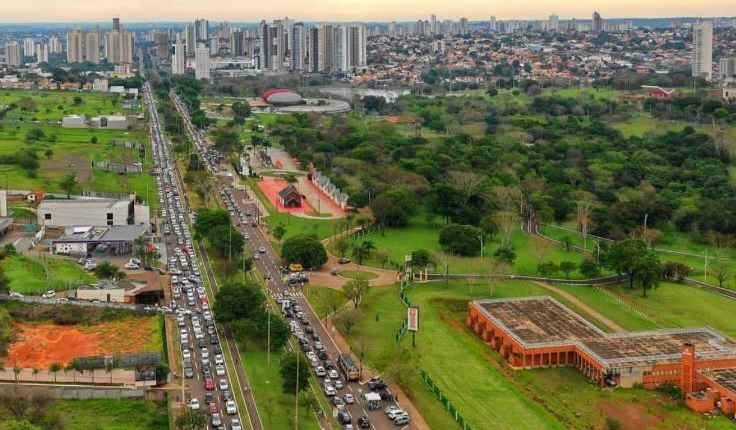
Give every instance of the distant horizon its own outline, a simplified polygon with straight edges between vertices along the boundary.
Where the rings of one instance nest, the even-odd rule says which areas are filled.
[[[168,19],[146,20],[134,20],[126,21],[121,17],[121,25],[160,24],[186,24],[191,23],[196,19],[206,19],[210,22],[217,23],[225,22],[236,24],[257,24],[262,20],[270,21],[284,18],[284,16],[255,19],[229,19],[209,18],[205,16],[197,16],[190,19]],[[105,19],[77,20],[41,21],[0,21],[0,26],[7,25],[35,25],[50,24],[54,25],[75,24],[112,24],[113,15]],[[676,16],[621,16],[603,17],[604,20],[646,20],[687,19],[736,19],[736,15],[692,16]],[[430,17],[386,20],[350,19],[341,20],[319,19],[301,19],[288,17],[295,22],[307,22],[311,23],[326,22],[359,22],[375,24],[387,24],[392,22],[401,23],[413,23],[420,19],[426,20]],[[508,18],[496,17],[496,21],[546,21],[549,17],[541,18],[512,17]],[[573,19],[580,21],[591,21],[592,17],[564,16],[558,16],[560,21],[567,21]],[[485,18],[467,18],[469,23],[486,22],[490,20],[490,16]],[[457,21],[462,18],[438,18],[439,22],[446,20]]]
[[[229,0],[164,0],[156,3],[143,0],[126,0],[122,2],[114,0],[33,0],[24,2],[5,2],[1,18],[2,24],[93,23],[105,22],[116,16],[129,23],[188,22],[200,17],[215,21],[243,22],[250,23],[287,16],[299,21],[320,21],[409,22],[428,19],[433,13],[440,20],[466,18],[471,21],[486,21],[493,15],[499,20],[545,20],[550,15],[557,15],[562,19],[590,19],[594,11],[598,11],[604,19],[653,19],[711,17],[733,17],[736,13],[733,0],[669,0],[664,8],[659,4],[643,3],[639,0],[593,0],[586,2],[574,2],[559,0],[536,0],[530,3],[496,2],[485,0],[382,0],[313,0],[307,4],[299,0],[282,0],[275,2],[234,3]]]

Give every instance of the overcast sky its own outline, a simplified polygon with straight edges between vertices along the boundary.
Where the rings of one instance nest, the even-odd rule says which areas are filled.
[[[537,0],[515,1],[480,0],[275,0],[271,1],[247,0],[4,0],[0,14],[0,22],[48,22],[108,20],[111,16],[120,16],[122,21],[155,21],[166,20],[187,21],[199,16],[213,20],[250,21],[287,16],[300,20],[316,21],[321,20],[345,21],[354,20],[376,21],[413,20],[435,14],[441,19],[447,18],[456,19],[463,16],[473,20],[486,19],[493,14],[500,19],[517,18],[540,19],[554,13],[564,19],[568,17],[589,18],[596,9],[605,17],[720,16],[736,16],[736,0],[605,0],[576,1],[568,0]]]

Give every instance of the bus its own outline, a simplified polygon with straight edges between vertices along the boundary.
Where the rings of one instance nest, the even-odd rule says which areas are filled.
[[[360,377],[360,371],[355,365],[351,355],[348,353],[343,353],[339,355],[338,363],[340,368],[348,381],[357,381]]]

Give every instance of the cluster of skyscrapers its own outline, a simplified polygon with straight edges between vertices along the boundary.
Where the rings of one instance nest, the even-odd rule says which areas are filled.
[[[122,27],[118,18],[113,18],[113,25],[111,30],[103,34],[99,31],[90,31],[74,30],[67,33],[66,37],[67,49],[67,63],[73,63],[88,62],[98,64],[104,59],[113,64],[128,64],[133,63],[134,41],[133,34]]]
[[[182,74],[186,72],[188,60],[193,58],[195,75],[199,79],[208,79],[213,57],[223,57],[244,58],[252,68],[267,72],[277,73],[282,72],[344,74],[352,73],[367,67],[367,52],[366,45],[367,31],[365,25],[360,23],[338,24],[325,23],[313,25],[295,21],[287,17],[269,22],[261,21],[256,28],[242,29],[223,24],[214,35],[210,34],[208,20],[198,19],[174,37],[175,41],[171,51],[172,74]]]
[[[33,38],[26,38],[21,41],[13,41],[9,42],[5,45],[6,59],[6,63],[11,66],[16,67],[22,66],[29,57],[33,57],[32,60],[39,62],[48,62],[50,54],[61,54],[64,50],[61,42],[57,37],[53,36],[46,41],[38,41]]]

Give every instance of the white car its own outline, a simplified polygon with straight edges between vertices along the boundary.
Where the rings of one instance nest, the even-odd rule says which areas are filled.
[[[139,270],[140,268],[141,267],[137,264],[132,262],[133,261],[128,261],[124,266],[125,269],[130,270]]]
[[[215,366],[215,372],[216,376],[225,376],[226,372],[225,366],[224,366],[221,364]]]
[[[42,294],[42,298],[44,298],[48,299],[53,298],[56,296],[56,292],[52,290],[50,290]]]
[[[336,395],[336,391],[334,387],[331,385],[327,384],[326,383],[324,387],[325,395],[328,396],[334,396]]]
[[[189,403],[189,408],[193,410],[199,410],[200,408],[200,403],[198,399],[196,398],[192,398]]]
[[[220,379],[218,383],[218,384],[220,391],[228,390],[229,389],[229,385],[226,379]]]
[[[216,354],[214,357],[214,361],[216,365],[223,365],[224,363],[223,357],[222,354]]]
[[[346,404],[353,404],[355,400],[353,395],[349,393],[346,393],[344,396],[344,400]]]
[[[232,400],[226,402],[226,411],[228,415],[233,415],[237,414],[237,410],[236,403]]]

